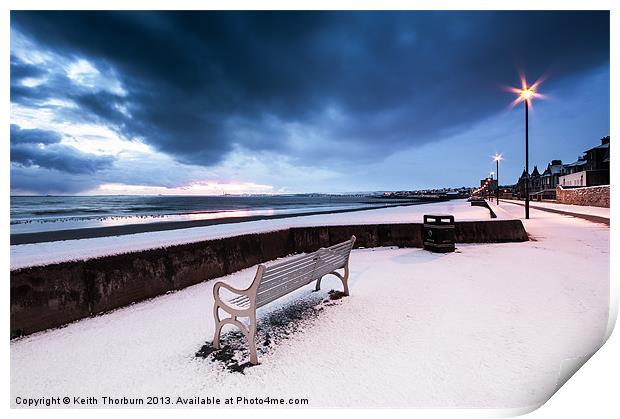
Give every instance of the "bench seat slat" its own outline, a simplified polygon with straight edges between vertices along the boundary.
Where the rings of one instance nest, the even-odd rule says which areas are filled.
[[[257,307],[261,307],[294,291],[316,280],[312,277],[309,279],[296,281],[288,283],[286,287],[275,288],[271,290],[272,292],[268,293],[264,293],[257,297]]]
[[[280,290],[291,290],[305,285],[313,281],[315,277],[314,270],[297,276],[291,277],[285,282],[273,286],[261,288],[257,291],[257,301],[261,299],[263,295],[271,294]]]
[[[232,303],[232,304],[243,307],[244,306],[249,306],[250,304],[250,298],[245,295],[241,295],[228,300],[228,303]]]

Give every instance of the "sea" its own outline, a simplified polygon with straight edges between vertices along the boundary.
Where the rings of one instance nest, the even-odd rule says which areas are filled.
[[[378,208],[409,203],[417,203],[415,199],[397,199],[358,195],[285,195],[253,196],[150,196],[117,195],[113,196],[12,196],[10,200],[10,234],[31,233],[84,228],[195,220],[209,220],[233,217],[266,216],[281,214],[302,215],[308,213],[315,213]]]

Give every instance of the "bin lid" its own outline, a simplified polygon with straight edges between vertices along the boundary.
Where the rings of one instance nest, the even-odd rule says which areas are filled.
[[[445,221],[452,223],[454,222],[454,216],[450,215],[424,215],[423,217],[424,223],[427,223],[429,218],[435,220],[430,222],[439,223],[445,223]]]

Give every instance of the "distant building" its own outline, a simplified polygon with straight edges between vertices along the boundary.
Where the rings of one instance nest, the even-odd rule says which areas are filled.
[[[541,176],[541,187],[540,194],[542,199],[556,199],[556,187],[559,183],[559,180],[563,173],[563,166],[561,160],[552,160],[544,171]]]
[[[587,162],[585,155],[581,155],[583,156],[579,156],[578,160],[574,162],[569,164],[563,165],[563,173],[564,175],[576,173],[583,171],[585,169]]]
[[[563,174],[559,179],[558,184],[564,187],[579,187],[605,185],[608,184],[610,179],[609,174],[610,153],[609,136],[601,138],[601,144],[597,146],[585,151],[583,156],[580,156],[576,162],[569,164],[563,166]]]
[[[532,172],[529,176],[529,190],[530,198],[538,198],[540,195],[542,198],[543,184],[543,177],[538,170],[537,166],[535,166]],[[524,199],[527,193],[526,188],[526,183],[528,180],[527,172],[524,170],[521,175],[517,183],[515,190],[515,195],[517,198]]]
[[[551,190],[555,191],[556,186],[559,184],[559,180],[563,173],[563,166],[561,160],[552,160],[547,167],[541,176],[542,190],[544,191]]]
[[[530,194],[539,192],[542,190],[542,186],[541,175],[538,170],[536,164],[530,176],[530,189],[529,187]]]
[[[557,186],[568,187],[596,186],[609,184],[610,150],[610,136],[601,139],[601,144],[587,150],[574,163],[562,164],[562,160],[552,160],[541,175],[536,166],[530,175],[524,170],[518,180],[513,190],[515,198],[524,199],[526,195],[526,185],[529,186],[530,199],[555,199],[555,191]]]

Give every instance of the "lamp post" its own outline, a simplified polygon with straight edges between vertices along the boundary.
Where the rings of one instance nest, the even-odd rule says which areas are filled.
[[[535,86],[527,87],[524,82],[522,89],[518,91],[519,93],[519,100],[523,100],[525,107],[525,158],[526,182],[525,189],[526,193],[525,202],[525,218],[529,220],[529,183],[530,179],[529,170],[529,165],[528,122],[528,117],[529,103],[532,98],[536,96]]]
[[[497,154],[493,157],[496,163],[496,179],[497,183],[496,192],[496,202],[498,206],[499,204],[499,161],[503,159],[502,155],[501,154]]]

